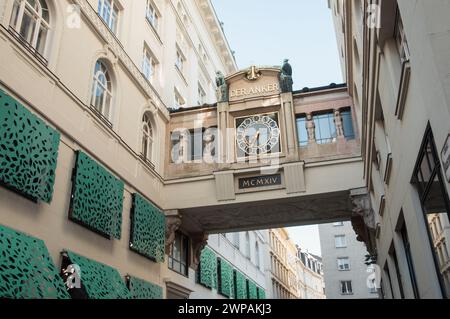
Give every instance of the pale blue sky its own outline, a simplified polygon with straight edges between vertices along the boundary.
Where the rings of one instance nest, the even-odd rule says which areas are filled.
[[[314,87],[343,82],[331,13],[327,5],[327,0],[280,0],[276,1],[258,0],[212,0],[219,18],[224,24],[224,29],[232,50],[236,51],[236,58],[239,68],[246,68],[251,65],[281,65],[284,58],[289,58],[294,71],[294,89],[301,89],[305,87]]]
[[[212,0],[220,21],[224,22],[224,29],[232,50],[236,52],[237,66],[242,69],[252,65],[281,65],[284,58],[289,58],[294,71],[294,89],[297,90],[306,87],[316,87],[343,82],[331,12],[328,8],[326,0],[280,0],[276,1],[258,0]],[[288,229],[291,237],[296,243],[310,251],[311,253],[321,255],[318,226],[305,227]]]

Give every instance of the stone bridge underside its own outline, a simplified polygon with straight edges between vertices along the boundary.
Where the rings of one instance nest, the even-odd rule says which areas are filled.
[[[198,207],[179,210],[186,228],[202,230],[208,233],[224,233],[238,231],[264,229],[306,225],[333,222],[344,220],[350,220],[352,213],[352,204],[350,198],[350,191],[345,191],[287,198],[274,199],[243,203],[236,203],[206,207]]]
[[[176,181],[168,185],[167,209],[166,213],[170,224],[171,220],[188,233],[195,234],[208,234],[307,225],[350,220],[354,211],[354,204],[353,195],[364,189],[361,166],[363,162],[358,158],[350,160],[311,164],[299,163],[282,165],[280,171],[282,178],[282,185],[274,189],[246,191],[239,190],[238,182],[241,176],[248,176],[248,170],[243,172],[238,170],[222,171],[203,179]]]

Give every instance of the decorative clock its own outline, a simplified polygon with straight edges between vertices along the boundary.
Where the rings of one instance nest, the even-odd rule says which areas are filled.
[[[280,153],[280,130],[278,120],[278,116],[277,112],[272,114],[260,115],[255,115],[237,119],[236,124],[236,136],[238,157],[254,156],[277,153]]]

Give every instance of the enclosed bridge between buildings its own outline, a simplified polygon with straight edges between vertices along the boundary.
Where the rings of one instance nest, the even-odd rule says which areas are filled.
[[[166,141],[167,148],[165,168],[165,197],[169,233],[179,229],[205,240],[207,234],[332,222],[364,216],[364,210],[368,208],[368,201],[363,178],[359,116],[345,85],[330,85],[325,87],[293,91],[290,68],[287,62],[282,68],[268,67],[252,67],[226,77],[217,74],[218,105],[205,105],[192,108],[172,110]]]

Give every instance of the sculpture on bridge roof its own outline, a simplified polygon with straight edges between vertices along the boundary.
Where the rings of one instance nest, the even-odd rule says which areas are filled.
[[[216,92],[217,100],[218,103],[224,102],[228,102],[229,99],[228,94],[228,86],[226,82],[225,77],[221,71],[217,71],[216,74],[216,82],[217,88]]]
[[[282,67],[279,79],[280,81],[280,86],[282,93],[288,93],[293,91],[293,83],[292,74],[293,74],[291,65],[289,64],[289,60],[285,59]]]

